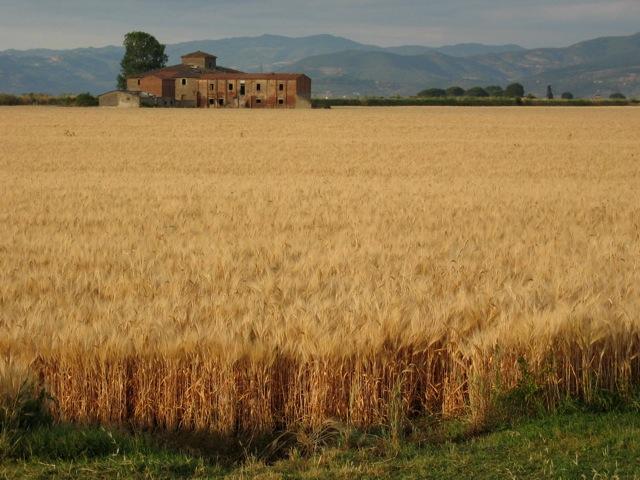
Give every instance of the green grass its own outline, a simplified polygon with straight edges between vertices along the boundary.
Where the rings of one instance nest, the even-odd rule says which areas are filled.
[[[262,478],[267,479],[290,478],[311,479],[412,478],[525,479],[640,479],[640,414],[614,412],[610,413],[577,413],[524,421],[488,434],[469,436],[460,423],[443,427],[424,425],[399,445],[384,434],[343,436],[330,447],[320,448],[313,454],[303,455],[305,442],[289,443],[274,456],[276,450],[257,445],[249,446],[238,443],[220,448],[215,440],[194,436],[175,437],[133,434],[101,428],[63,426],[47,427],[16,435],[9,446],[0,444],[0,460],[3,452],[12,452],[0,461],[0,477],[9,479],[90,478]]]

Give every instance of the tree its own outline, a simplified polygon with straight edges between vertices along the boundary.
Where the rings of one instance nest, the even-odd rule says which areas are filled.
[[[505,90],[505,96],[510,97],[523,97],[525,94],[525,90],[523,86],[521,84],[517,83],[513,83],[509,85],[508,85]]]
[[[480,87],[475,87],[466,91],[466,96],[471,97],[489,97],[489,94],[484,88]]]
[[[75,99],[75,105],[81,107],[87,107],[98,106],[99,103],[97,98],[87,92],[88,93],[82,93],[78,95]]]
[[[502,97],[504,96],[504,92],[503,87],[495,85],[494,85],[484,88],[491,97]]]
[[[447,96],[452,97],[457,97],[464,96],[466,91],[462,88],[458,86],[454,86],[449,88],[446,91]]]
[[[445,90],[437,88],[432,88],[421,91],[416,95],[419,97],[425,97],[429,98],[440,97],[444,97],[448,94]]]
[[[554,98],[553,90],[551,85],[548,85],[547,88],[546,98],[549,100],[553,100]]]
[[[617,92],[619,93],[615,93],[611,94],[609,98],[613,100],[626,100],[626,96],[624,94]]]
[[[564,92],[563,94],[562,92],[561,98],[566,100],[570,100],[574,99],[574,95],[570,92]]]
[[[165,67],[169,57],[165,53],[165,45],[159,43],[157,39],[148,33],[135,31],[127,33],[124,40],[125,54],[121,62],[121,72],[118,78],[118,88],[123,90],[127,88],[126,81],[127,77],[133,75]]]

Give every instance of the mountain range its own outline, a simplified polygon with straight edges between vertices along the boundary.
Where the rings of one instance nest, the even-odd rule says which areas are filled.
[[[297,38],[273,35],[197,41],[166,45],[170,63],[178,63],[180,55],[197,49],[217,54],[219,64],[248,72],[275,71],[304,72],[313,79],[314,96],[413,95],[420,90],[431,87],[504,85],[516,81],[523,83],[528,92],[542,96],[550,83],[558,93],[569,90],[578,96],[608,95],[619,90],[628,95],[640,95],[640,33],[630,36],[597,38],[564,48],[526,49],[517,45],[487,45],[472,43],[436,47],[413,45],[393,47],[380,47],[330,35],[319,35]],[[33,49],[0,51],[0,91],[8,93],[41,92],[55,94],[88,91],[94,94],[113,89],[123,53],[123,47],[110,46],[101,48],[82,48],[66,50]]]

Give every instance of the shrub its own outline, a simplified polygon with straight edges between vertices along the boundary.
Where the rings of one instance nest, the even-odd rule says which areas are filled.
[[[497,414],[499,421],[505,421],[516,418],[538,416],[542,414],[545,410],[543,395],[544,393],[543,389],[538,383],[525,358],[520,357],[517,362],[517,366],[520,373],[520,377],[516,386],[509,390],[504,392],[499,392],[496,400]]]
[[[509,85],[508,85],[505,90],[505,95],[509,97],[523,97],[525,94],[525,90],[523,86],[521,84],[517,83],[513,83]]]
[[[52,419],[49,412],[49,402],[51,398],[39,387],[32,376],[28,365],[15,361],[12,357],[6,358],[0,357],[0,460],[12,456],[18,446],[21,431],[27,430],[50,424]]]
[[[626,96],[623,94],[618,92],[616,93],[611,94],[609,98],[613,100],[626,100]]]
[[[69,95],[61,95],[57,97],[50,97],[41,103],[47,105],[66,106],[71,106],[75,105],[75,98]]]
[[[458,86],[454,86],[449,88],[446,91],[446,95],[450,97],[457,97],[464,96],[466,91],[462,88]]]
[[[501,86],[493,85],[485,88],[490,97],[503,97],[505,94],[504,90]]]
[[[472,88],[466,92],[466,96],[471,97],[489,97],[490,95],[484,88],[480,87],[475,87],[473,88]]]
[[[564,92],[563,94],[562,92],[561,98],[565,100],[570,100],[574,99],[574,95],[570,92]]]
[[[75,99],[75,105],[79,107],[85,107],[98,106],[99,103],[97,98],[93,96],[89,93],[80,93]]]
[[[0,106],[7,106],[34,105],[69,106],[74,106],[85,107],[98,105],[98,99],[89,93],[82,93],[78,95],[67,94],[63,94],[56,96],[40,93],[34,93],[32,92],[19,95],[0,93]]]
[[[0,105],[3,106],[12,106],[19,105],[23,104],[21,99],[18,96],[9,94],[0,94]]]
[[[36,427],[51,422],[47,406],[49,398],[32,377],[29,367],[10,358],[6,359],[0,357],[0,432],[18,428],[23,429]]]
[[[447,96],[447,92],[445,90],[437,88],[432,88],[421,91],[416,95],[419,97],[434,98],[439,97],[443,97]]]

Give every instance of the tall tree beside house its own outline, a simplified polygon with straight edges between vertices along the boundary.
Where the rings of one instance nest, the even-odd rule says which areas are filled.
[[[117,76],[118,88],[122,90],[126,89],[126,80],[128,76],[138,74],[165,67],[169,58],[165,53],[165,45],[161,44],[155,37],[145,32],[134,31],[126,34],[124,40],[125,54],[121,62],[121,73]]]

